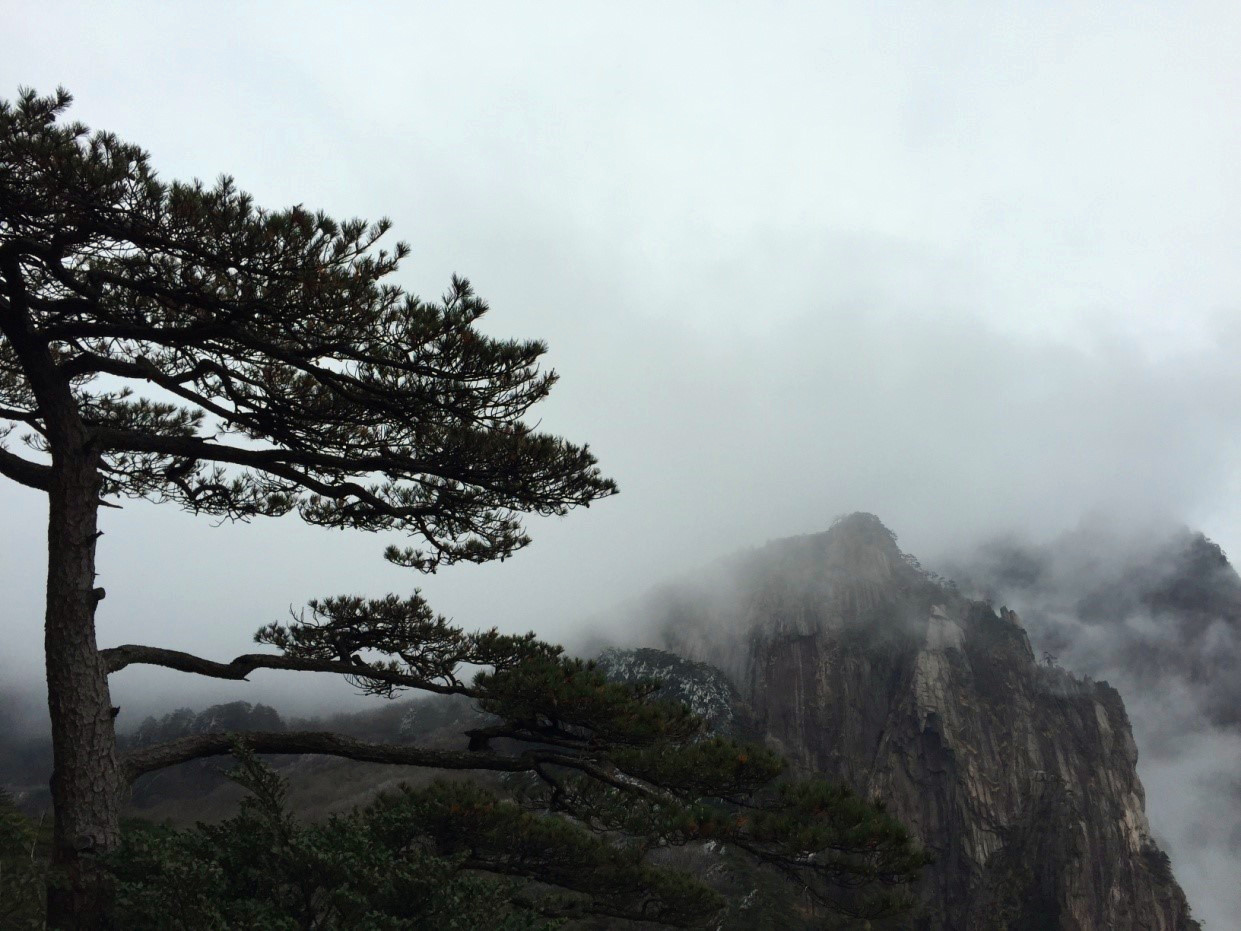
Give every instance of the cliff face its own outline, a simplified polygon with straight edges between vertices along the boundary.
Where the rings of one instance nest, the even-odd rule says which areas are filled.
[[[1008,540],[989,544],[950,569],[965,588],[1021,605],[1022,618],[1034,638],[1084,672],[1122,678],[1130,689],[1182,692],[1203,723],[1241,734],[1241,580],[1220,547],[1201,534],[1184,529],[1129,536],[1107,525],[1082,527],[1048,544],[1039,545]]]
[[[1241,902],[1241,746],[1241,580],[1221,548],[1200,533],[1163,523],[1128,524],[1097,516],[1050,541],[1039,543],[1014,537],[993,540],[956,556],[948,570],[964,589],[1018,609],[1038,655],[1050,650],[1068,668],[1113,682],[1124,695],[1143,756],[1140,771],[1150,797],[1149,812],[1153,828],[1174,856],[1178,875],[1205,926],[1214,929],[1237,928]]]
[[[965,599],[899,551],[894,536],[871,515],[851,515],[825,534],[777,543],[731,565],[732,596],[688,610],[689,599],[670,601],[676,624],[663,628],[669,648],[729,670],[768,736],[794,761],[884,798],[937,857],[924,882],[925,913],[912,926],[927,929],[1148,929],[1166,931],[1197,928],[1167,862],[1149,835],[1131,728],[1119,694],[1105,683],[1081,679],[1036,658],[1016,614]]]

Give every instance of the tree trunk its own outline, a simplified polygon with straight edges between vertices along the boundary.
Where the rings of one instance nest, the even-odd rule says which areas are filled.
[[[48,919],[50,928],[76,930],[106,928],[110,886],[98,858],[116,847],[119,840],[119,812],[122,784],[117,763],[113,717],[106,671],[96,645],[94,613],[103,591],[95,589],[95,557],[100,480],[99,457],[82,434],[76,442],[53,452],[52,485],[49,495],[48,568],[45,634],[46,665],[54,759],[51,792],[55,814],[53,863],[56,875],[48,893]]]

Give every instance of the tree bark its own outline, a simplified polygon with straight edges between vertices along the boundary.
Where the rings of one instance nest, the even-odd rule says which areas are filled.
[[[108,878],[100,862],[101,855],[114,850],[119,841],[119,811],[123,783],[117,761],[114,725],[106,670],[96,644],[94,615],[103,590],[95,588],[95,557],[100,484],[99,459],[84,429],[71,442],[54,445],[49,498],[47,598],[45,626],[46,666],[54,759],[51,789],[55,817],[53,863],[56,875],[48,893],[48,920],[50,928],[78,930],[106,928],[110,899]]]

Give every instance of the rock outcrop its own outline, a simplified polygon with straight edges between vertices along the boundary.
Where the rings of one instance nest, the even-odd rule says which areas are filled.
[[[1143,757],[1138,771],[1148,791],[1151,826],[1173,857],[1180,880],[1204,925],[1211,929],[1234,929],[1241,909],[1241,797],[1241,579],[1220,547],[1199,532],[1163,522],[1128,522],[1096,515],[1052,540],[1041,543],[1015,536],[994,539],[958,555],[945,567],[965,592],[1017,608],[1038,654],[1053,652],[1066,667],[1114,683],[1124,696]]]
[[[782,541],[732,562],[711,588],[728,596],[704,601],[689,590],[664,592],[664,644],[680,654],[727,669],[768,737],[796,762],[887,800],[891,811],[912,827],[936,858],[921,889],[924,909],[910,927],[967,931],[1034,929],[1187,931],[1197,928],[1166,858],[1150,836],[1136,764],[1137,752],[1121,697],[1109,684],[1075,677],[1052,662],[1038,660],[1015,613],[961,597],[952,585],[924,571],[897,547],[895,536],[870,514],[843,518],[824,534]]]
[[[683,703],[696,715],[705,721],[711,732],[728,736],[755,736],[751,716],[741,701],[737,688],[719,668],[706,663],[692,661],[666,651],[648,648],[622,650],[612,648],[603,650],[596,660],[601,669],[613,680],[626,683],[654,680],[660,683],[659,699]]]

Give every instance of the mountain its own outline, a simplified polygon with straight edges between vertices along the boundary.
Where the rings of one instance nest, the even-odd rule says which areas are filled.
[[[1123,677],[1136,690],[1176,688],[1186,694],[1196,714],[1215,726],[1241,733],[1241,580],[1221,547],[1202,534],[1184,528],[1122,536],[1115,528],[1087,525],[1049,544],[1036,545],[1015,540],[993,541],[949,569],[967,591],[1020,604],[1026,624],[1045,647],[1084,671]]]
[[[1140,772],[1151,798],[1149,809],[1152,826],[1175,859],[1185,889],[1207,928],[1235,928],[1241,903],[1241,795],[1241,580],[1221,548],[1201,533],[1169,524],[1128,525],[1097,517],[1046,543],[1013,538],[993,540],[957,557],[944,569],[961,583],[963,591],[1017,608],[1038,654],[1053,653],[1065,667],[1113,682],[1126,697],[1142,757]]]
[[[936,856],[920,891],[924,910],[904,926],[922,931],[1032,931],[1036,929],[1190,931],[1196,927],[1169,860],[1148,825],[1133,733],[1120,692],[1079,672],[1107,675],[1139,710],[1137,734],[1157,751],[1205,734],[1234,736],[1238,632],[1241,628],[1241,583],[1220,549],[1199,535],[1183,534],[1142,542],[1081,538],[1043,547],[995,545],[953,571],[961,587],[923,569],[876,517],[855,513],[824,533],[770,543],[657,592],[632,610],[649,618],[644,649],[604,651],[598,662],[618,680],[660,679],[665,697],[686,702],[718,731],[770,741],[804,770],[821,772],[883,799]],[[1177,866],[1191,882],[1207,876],[1236,893],[1233,874],[1209,871],[1241,861],[1241,835],[1235,827],[1241,794],[1233,767],[1214,796],[1173,768],[1162,777],[1161,802],[1178,802],[1189,832],[1224,835],[1209,861],[1187,873],[1178,846]],[[283,761],[299,812],[314,815],[345,809],[400,779],[426,780],[427,772],[301,758]],[[723,887],[747,892],[727,929],[814,925],[783,883],[707,847],[687,852],[686,865]],[[216,817],[236,806],[236,787],[222,784],[215,767],[190,765],[138,786],[138,812],[158,819]],[[432,699],[326,723],[329,727],[372,739],[436,741],[458,736],[473,712],[468,702]],[[272,709],[235,703],[148,721],[130,738],[138,743],[217,726],[284,726]],[[43,755],[0,753],[0,761],[22,763],[0,782],[46,782]],[[1001,594],[1023,612],[992,608]],[[1224,909],[1213,929],[1236,926]],[[1213,801],[1186,809],[1188,795]]]
[[[767,738],[801,766],[849,782],[860,791],[881,797],[937,857],[921,888],[924,910],[909,927],[949,931],[1142,929],[1188,931],[1197,927],[1165,855],[1151,836],[1136,768],[1137,752],[1123,701],[1114,688],[1037,659],[1018,615],[966,597],[898,549],[895,535],[871,514],[842,517],[827,533],[776,542],[730,561],[709,579],[666,588],[646,605],[662,645],[692,661],[710,663],[727,672]]]

